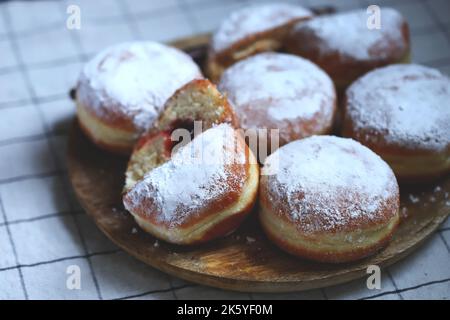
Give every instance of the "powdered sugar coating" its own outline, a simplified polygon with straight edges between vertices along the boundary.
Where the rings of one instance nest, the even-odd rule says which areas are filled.
[[[411,65],[392,65],[372,71],[355,82],[347,91],[346,116],[356,132],[356,139],[376,142],[378,136],[382,136],[386,143],[414,150],[418,148],[425,150],[438,151],[448,149],[450,145],[450,79],[437,70],[427,67],[413,64]],[[358,136],[359,132],[365,136]]]
[[[262,172],[261,188],[267,195],[267,201],[275,214],[284,215],[296,224],[299,230],[308,233],[333,232],[339,230],[349,230],[381,220],[392,217],[398,211],[398,187],[394,174],[388,165],[377,155],[370,150],[354,140],[330,136],[315,136],[292,142],[280,148],[266,159]],[[274,165],[280,165],[275,175],[264,176],[265,171],[272,170]],[[385,210],[388,206],[392,207],[391,212]]]
[[[227,49],[239,41],[251,35],[264,32],[281,26],[288,23],[293,20],[297,19],[306,18],[312,16],[311,11],[300,6],[292,5],[284,3],[273,3],[256,6],[252,6],[244,8],[234,12],[222,23],[217,32],[213,35],[211,45],[213,50],[217,52]]]
[[[146,130],[152,125],[166,100],[180,87],[195,78],[201,77],[201,72],[198,67],[188,55],[177,49],[154,42],[127,42],[107,48],[98,54],[86,64],[81,73],[77,90],[77,99],[84,105],[88,106],[101,118],[107,117],[113,114],[119,114],[123,117],[131,119],[138,132]]]
[[[190,143],[178,149],[169,161],[151,171],[126,194],[124,202],[126,210],[153,218],[160,223],[170,226],[179,226],[194,216],[198,215],[210,205],[232,193],[240,191],[246,180],[245,168],[246,158],[242,145],[237,144],[236,135],[233,128],[228,124],[220,124],[195,137]],[[230,165],[238,165],[232,171]]]
[[[338,52],[344,57],[348,57],[359,60],[370,60],[387,58],[391,51],[398,52],[406,52],[407,48],[402,33],[402,25],[405,21],[399,12],[391,8],[381,8],[380,16],[381,20],[381,29],[368,29],[367,24],[369,17],[365,10],[356,10],[317,17],[294,27],[293,32],[312,33],[317,41],[318,51],[318,55],[326,55],[333,51]]]
[[[308,60],[293,55],[278,53],[261,53],[237,63],[225,71],[218,86],[221,91],[226,93],[234,106],[239,117],[243,128],[279,128],[281,140],[289,141],[291,136],[299,137],[321,132],[323,128],[331,125],[335,108],[335,92],[333,84],[329,76],[317,66]],[[308,128],[302,127],[302,122],[308,122]]]

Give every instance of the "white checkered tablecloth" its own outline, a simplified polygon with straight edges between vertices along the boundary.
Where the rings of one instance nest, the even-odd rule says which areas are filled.
[[[249,294],[224,291],[188,283],[160,272],[136,260],[120,250],[104,237],[85,214],[73,194],[68,180],[65,162],[65,151],[69,126],[74,116],[73,103],[69,100],[67,92],[74,84],[83,63],[96,52],[109,45],[126,40],[145,39],[165,41],[213,30],[224,16],[233,10],[252,1],[222,0],[145,0],[77,0],[67,1],[0,2],[0,299],[162,299],[205,298],[226,299],[230,298],[255,299],[261,298],[280,299],[356,299],[360,298],[391,299],[450,298],[450,219],[445,223],[436,234],[413,254],[383,272],[381,290],[367,290],[364,279],[326,289],[286,294]],[[341,10],[363,7],[373,3],[395,7],[407,17],[412,31],[413,61],[440,69],[450,75],[450,1],[446,0],[369,0],[329,1],[306,0],[293,2],[317,6],[331,4]],[[69,4],[78,4],[81,9],[81,30],[66,30],[66,9]],[[70,265],[79,265],[81,272],[81,290],[68,290],[66,268]]]

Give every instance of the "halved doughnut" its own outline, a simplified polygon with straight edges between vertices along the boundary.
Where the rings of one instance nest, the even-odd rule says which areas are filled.
[[[319,16],[294,26],[286,40],[287,51],[291,53],[296,54],[312,61],[328,73],[333,80],[339,93],[343,92],[352,82],[369,71],[393,63],[406,63],[410,61],[410,41],[408,24],[399,11],[383,6],[380,10],[381,19],[379,28],[368,28],[368,22],[370,17],[365,10],[360,9]]]

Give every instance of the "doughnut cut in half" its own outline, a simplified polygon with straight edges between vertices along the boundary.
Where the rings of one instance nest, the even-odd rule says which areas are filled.
[[[233,64],[250,56],[263,52],[279,50],[283,45],[286,37],[291,29],[296,23],[311,18],[314,14],[309,10],[297,5],[282,3],[268,3],[270,4],[255,5],[240,9],[234,12],[227,18],[222,23],[217,31],[213,35],[210,43],[206,68],[208,76],[214,81],[218,81],[224,70]]]
[[[256,200],[259,180],[259,167],[255,158],[242,137],[228,124],[220,124],[209,129],[198,135],[189,143],[171,152],[168,136],[162,132],[144,141],[136,152],[144,153],[141,159],[145,159],[144,155],[150,159],[152,169],[126,191],[123,197],[124,206],[133,216],[142,229],[160,239],[175,244],[197,244],[227,235],[236,229],[251,210]],[[136,166],[130,166],[127,175],[140,176],[141,172],[132,172]]]

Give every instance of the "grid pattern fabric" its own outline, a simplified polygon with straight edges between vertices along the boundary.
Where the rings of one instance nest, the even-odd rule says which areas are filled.
[[[68,130],[74,116],[74,107],[66,92],[74,85],[82,64],[104,47],[122,41],[144,39],[165,41],[214,30],[222,18],[237,8],[260,1],[230,0],[148,0],[83,0],[61,1],[0,1],[0,282],[0,299],[182,299],[186,298],[243,299],[393,299],[450,298],[450,220],[443,224],[438,232],[412,255],[384,271],[381,290],[368,290],[364,279],[325,289],[285,294],[247,294],[220,290],[189,283],[162,273],[134,259],[116,247],[97,230],[78,203],[70,187],[65,164],[65,153]],[[413,60],[450,74],[450,2],[446,0],[337,0],[290,1],[309,6],[333,5],[339,10],[368,7],[372,2],[396,8],[406,16],[411,26]],[[81,30],[66,29],[67,8],[71,4],[77,4],[81,9]],[[81,271],[81,290],[67,290],[67,266],[78,265]]]

